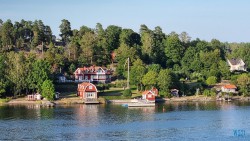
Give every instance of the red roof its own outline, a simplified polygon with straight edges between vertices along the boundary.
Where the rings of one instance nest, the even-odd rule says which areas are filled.
[[[234,89],[238,88],[234,85],[230,84],[222,86],[227,89]]]
[[[158,95],[158,89],[154,88],[150,89],[152,90],[147,90],[142,93],[142,95],[153,94],[156,96]]]
[[[87,82],[82,82],[84,83],[78,84],[78,91],[82,91],[89,92],[97,91],[97,89],[95,85],[91,83]],[[92,86],[92,88],[89,87]]]

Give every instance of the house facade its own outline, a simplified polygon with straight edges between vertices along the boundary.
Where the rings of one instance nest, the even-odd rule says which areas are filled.
[[[234,59],[227,59],[227,62],[230,67],[230,70],[231,72],[236,71],[248,71],[246,69],[246,65],[242,59],[238,59],[232,58]]]
[[[75,81],[83,82],[100,83],[110,83],[111,81],[111,77],[112,73],[111,70],[108,69],[104,67],[95,66],[91,66],[89,67],[77,68],[75,72],[74,73],[75,77]]]
[[[78,84],[77,94],[80,98],[84,100],[85,103],[99,103],[97,99],[98,97],[97,93],[97,89],[95,85],[91,83],[87,82],[82,82],[84,83]]]
[[[231,93],[236,93],[237,86],[236,88],[236,86],[231,84],[229,84],[222,86],[221,89],[222,92]]]
[[[158,89],[154,88],[150,89],[152,90],[147,90],[142,93],[142,99],[145,100],[152,102],[155,102],[155,97],[158,96]]]

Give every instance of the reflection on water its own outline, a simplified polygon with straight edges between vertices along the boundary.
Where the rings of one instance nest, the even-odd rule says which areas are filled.
[[[250,129],[250,109],[249,111],[250,103],[248,102],[238,102],[234,103],[222,102],[195,102],[191,103],[187,102],[170,103],[169,102],[158,104],[154,107],[150,107],[128,108],[113,104],[103,105],[67,105],[57,106],[54,108],[41,107],[37,105],[10,105],[0,106],[0,140],[84,140],[145,140],[143,139],[152,140],[184,140],[234,140],[233,130],[242,129],[246,131],[246,136],[242,138],[249,137]]]

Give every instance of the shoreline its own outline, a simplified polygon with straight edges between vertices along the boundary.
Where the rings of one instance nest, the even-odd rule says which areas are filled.
[[[228,101],[226,100],[218,100],[214,97],[196,96],[188,96],[184,97],[179,97],[156,99],[157,104],[159,102],[207,102],[224,101]],[[34,101],[30,101],[25,98],[16,98],[18,99],[13,99],[7,102],[4,102],[0,103],[0,105],[5,105],[5,104],[9,105],[16,104],[29,104],[42,105],[47,102],[47,103],[50,101],[44,100]],[[82,100],[77,97],[72,97],[68,98],[61,98],[61,99],[50,102],[56,105],[76,104],[84,104],[83,100]],[[101,105],[102,104],[111,103],[116,104],[133,103],[132,99],[117,99],[111,100],[99,99]],[[231,102],[238,101],[250,101],[250,97],[234,96],[231,101]]]

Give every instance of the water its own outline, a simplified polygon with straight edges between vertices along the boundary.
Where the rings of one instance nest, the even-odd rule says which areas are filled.
[[[230,140],[250,140],[250,103],[231,103],[223,102],[221,103],[211,102],[205,103],[173,103],[157,104],[156,107],[134,108],[127,108],[120,105],[115,105],[111,104],[107,105],[80,105],[57,106],[54,108],[40,108],[39,106],[31,105],[11,105],[0,106],[0,140],[86,140],[157,140]],[[244,134],[237,134],[238,131],[244,131]]]

